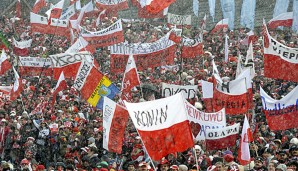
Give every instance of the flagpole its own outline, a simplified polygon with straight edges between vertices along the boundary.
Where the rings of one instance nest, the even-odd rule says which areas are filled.
[[[198,165],[199,167],[198,162],[196,151],[197,150],[193,147],[195,158],[196,166],[198,170]]]

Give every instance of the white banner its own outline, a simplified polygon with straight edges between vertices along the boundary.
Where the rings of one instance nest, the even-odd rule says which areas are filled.
[[[113,54],[131,54],[135,55],[140,54],[146,54],[156,52],[167,48],[175,44],[172,40],[168,39],[171,31],[164,36],[158,40],[152,43],[136,43],[132,44],[124,43],[117,44],[109,47],[110,49],[110,53]]]
[[[52,59],[53,66],[54,68],[58,68],[73,64],[78,62],[82,62],[84,60],[88,60],[86,61],[93,65],[93,56],[88,52],[82,52],[78,53],[64,53],[52,55],[50,55],[51,61]]]
[[[40,24],[48,26],[48,18],[37,14],[35,14],[31,12],[30,15],[30,20],[31,24]],[[67,28],[68,26],[68,20],[63,20],[59,19],[51,18],[51,21],[50,26],[61,27]],[[58,27],[57,30],[59,29]]]
[[[80,37],[79,37],[74,44],[65,51],[65,53],[77,53],[83,49],[87,47],[86,46],[88,45],[88,43],[84,38]]]
[[[162,84],[162,96],[164,97],[168,97],[176,94],[181,92],[182,93],[184,98],[186,99],[190,99],[195,97],[197,92],[197,85],[188,85],[184,86],[171,84],[163,83]]]
[[[81,31],[82,35],[82,37],[89,37],[87,38],[92,37],[94,37],[107,35],[112,34],[116,32],[123,31],[122,26],[121,19],[119,20],[110,26],[102,30],[96,32],[92,32],[87,30],[80,26],[79,27]]]
[[[51,66],[51,60],[50,58],[46,58],[32,57],[20,57],[19,60],[19,66],[28,67],[38,67]]]
[[[60,18],[62,20],[67,20],[75,14],[75,6],[74,5],[76,4],[74,4],[70,6],[63,10],[63,11]]]
[[[219,139],[227,137],[231,135],[238,134],[239,132],[240,123],[236,123],[236,124],[229,126],[224,127],[219,129],[207,129],[206,132],[206,139],[212,140]]]
[[[16,41],[14,37],[13,38],[13,43],[15,47],[22,49],[31,47],[32,41],[32,39],[27,40],[23,41]]]
[[[191,25],[191,15],[179,15],[168,13],[168,23],[174,25]]]
[[[206,113],[202,111],[200,111],[188,102],[185,99],[185,104],[188,114],[188,118],[190,122],[192,129],[195,127],[199,127],[200,124],[200,131],[195,132],[193,131],[194,137],[195,135],[196,140],[205,140],[206,130],[211,129],[224,128],[226,125],[226,118],[225,109],[223,109],[217,112],[213,113]]]
[[[128,0],[96,0],[96,2],[106,5],[115,5],[126,1]]]

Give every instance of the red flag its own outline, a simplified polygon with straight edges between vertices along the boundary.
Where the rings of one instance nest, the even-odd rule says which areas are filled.
[[[143,142],[150,157],[154,160],[160,160],[168,154],[172,153],[185,151],[189,148],[194,146],[193,137],[189,121],[187,117],[187,112],[184,103],[185,100],[181,92],[172,96],[166,98],[150,101],[139,103],[129,103],[125,101],[125,105],[134,124]]]
[[[285,12],[287,13],[283,13],[275,17],[268,22],[268,28],[273,29],[277,28],[278,26],[282,26],[291,27],[293,22],[293,12]]]
[[[104,128],[103,135],[103,148],[104,148],[110,152],[114,152],[120,154],[121,155],[125,129],[128,119],[128,111],[110,99],[106,97],[104,97],[103,114],[103,130]]]
[[[182,38],[182,37],[177,35],[175,32],[171,31],[170,36],[169,34],[169,39],[176,43],[177,44],[181,42]]]
[[[213,34],[223,29],[224,28],[228,28],[228,24],[229,20],[230,19],[227,18],[223,19],[217,23],[211,32],[211,34]]]
[[[64,0],[59,1],[52,9],[51,9],[46,12],[47,16],[48,14],[49,21],[51,21],[51,18],[56,18],[56,19],[60,18],[62,11],[64,3]]]
[[[263,39],[264,43],[264,76],[270,78],[286,80],[296,82],[298,82],[298,74],[297,70],[298,66],[297,53],[298,49],[286,46],[279,42],[269,35],[268,31],[266,27],[266,24],[264,22],[264,35]]]
[[[244,124],[243,122],[243,124],[241,138],[240,143],[240,147],[238,153],[238,160],[241,165],[246,165],[250,163],[251,161],[249,145],[249,143],[253,141],[253,137],[251,132],[248,120],[245,114]]]
[[[56,85],[55,89],[53,93],[52,106],[54,106],[56,99],[57,94],[61,91],[67,88],[67,84],[65,79],[63,71],[62,71],[60,75],[59,79]]]
[[[22,80],[19,76],[17,72],[13,66],[13,70],[15,75],[15,81],[12,89],[10,95],[10,100],[12,101],[18,98],[18,97],[21,93],[23,90],[23,85]]]
[[[149,0],[149,2],[151,1],[151,3],[146,4],[146,9],[149,13],[154,14],[156,14],[160,12],[171,5],[171,4],[175,2],[177,0],[163,0],[165,1],[155,0]]]
[[[1,75],[5,74],[7,70],[8,70],[12,67],[9,61],[8,60],[7,56],[4,49],[3,49],[1,54],[0,61],[0,75]]]
[[[32,9],[32,12],[36,14],[40,11],[40,9],[44,7],[45,5],[46,7],[46,0],[36,0],[36,1]]]
[[[184,44],[182,47],[182,55],[181,53],[182,58],[195,58],[197,56],[204,54],[203,48],[203,44],[196,40],[194,40],[194,44],[186,45]]]
[[[214,129],[207,129],[206,132],[206,149],[209,150],[215,150],[224,149],[228,147],[230,148],[236,145],[236,141],[238,137],[239,130],[240,124],[238,123],[231,126],[227,126],[222,128]]]
[[[19,0],[16,2],[16,17],[21,18],[21,1]]]
[[[132,97],[131,93],[131,89],[136,86],[140,85],[140,80],[138,75],[136,66],[133,55],[130,55],[128,59],[128,60],[126,68],[124,75],[122,84],[122,88],[121,92],[122,92],[121,98],[122,100],[131,101]]]

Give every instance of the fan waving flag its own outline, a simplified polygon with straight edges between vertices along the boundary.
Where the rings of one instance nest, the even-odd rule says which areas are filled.
[[[57,94],[61,91],[67,88],[67,84],[65,79],[63,71],[62,71],[60,75],[59,79],[57,83],[53,93],[52,106],[55,104]]]
[[[298,123],[296,120],[296,118],[298,114],[298,86],[296,86],[293,90],[284,97],[282,99],[278,100],[272,99],[261,87],[260,90],[260,94],[262,99],[262,103],[264,111],[270,130],[274,131],[281,130],[286,130],[292,128],[296,128],[298,127]]]
[[[244,124],[243,122],[243,124],[241,138],[240,142],[240,146],[238,154],[238,160],[241,165],[246,165],[250,163],[251,161],[249,145],[249,143],[253,141],[252,133],[250,129],[249,123],[247,118],[245,114]]]
[[[229,19],[228,18],[224,18],[226,19],[223,19],[217,23],[211,32],[211,34],[213,34],[223,29],[224,28],[228,28]]]
[[[105,96],[111,99],[115,97],[115,95],[119,93],[119,91],[117,87],[104,75],[93,66],[93,64],[85,60],[84,59],[81,63],[79,70],[78,70],[76,78],[74,82],[74,88],[75,88],[81,92],[81,96],[86,100],[94,107],[98,108],[102,110],[103,108],[103,97]]]
[[[110,152],[114,152],[120,154],[121,154],[122,151],[122,147],[126,125],[128,121],[128,111],[110,99],[106,97],[104,97],[103,110],[103,148],[109,151]]]
[[[293,12],[285,12],[287,13],[283,13],[275,17],[268,22],[268,28],[273,29],[277,28],[278,26],[282,26],[291,27],[293,22]]]
[[[17,72],[13,66],[13,70],[15,75],[15,81],[12,89],[10,95],[10,100],[12,101],[18,98],[18,97],[21,93],[23,89],[22,79],[20,78],[18,73]]]
[[[0,75],[2,75],[6,73],[6,71],[7,71],[12,68],[12,67],[9,61],[8,60],[7,56],[4,49],[3,49],[1,54],[0,61]]]
[[[230,148],[237,144],[236,143],[238,137],[239,129],[240,124],[238,123],[231,126],[227,126],[222,128],[214,129],[207,129],[206,132],[206,149],[211,150],[215,150],[224,149],[229,147]]]
[[[40,9],[46,6],[46,0],[36,0],[36,1],[32,9],[32,12],[36,14],[40,11]]]
[[[264,76],[270,78],[286,80],[291,81],[298,82],[298,57],[297,59],[298,53],[298,48],[293,48],[286,46],[279,42],[269,35],[268,31],[266,27],[266,23],[263,24],[264,30],[263,40],[264,44]]]
[[[154,160],[160,160],[168,154],[172,153],[185,151],[189,148],[194,146],[193,137],[188,119],[187,118],[187,112],[184,103],[184,98],[181,93],[176,94],[176,95],[165,98],[152,101],[145,102],[139,103],[129,103],[124,101],[130,116],[143,142],[150,157]]]
[[[131,102],[129,101],[133,99],[132,98],[131,89],[136,86],[140,85],[140,80],[138,75],[136,66],[133,55],[130,55],[128,59],[128,60],[126,68],[124,75],[122,84],[122,88],[121,93],[122,91],[121,98],[123,100],[125,100]]]

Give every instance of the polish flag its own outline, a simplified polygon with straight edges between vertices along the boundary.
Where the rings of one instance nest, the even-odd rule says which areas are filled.
[[[101,17],[105,14],[106,10],[104,10],[100,12],[96,20],[96,27],[98,27],[101,22],[101,19],[104,17]]]
[[[254,33],[253,30],[250,30],[247,34],[246,32],[246,37],[242,40],[240,40],[240,44],[245,45],[249,45],[250,43],[255,41],[256,39],[257,41],[257,37]]]
[[[243,124],[241,138],[240,143],[240,147],[238,153],[238,160],[241,165],[246,165],[250,163],[251,161],[249,145],[249,143],[253,141],[252,132],[251,132],[249,123],[247,118],[245,114],[244,124],[243,122]]]
[[[291,27],[293,22],[293,12],[285,12],[287,13],[283,13],[275,17],[268,22],[268,28],[273,29],[277,28],[278,26],[282,26]]]
[[[87,51],[93,54],[93,52],[94,54],[96,50],[93,46],[89,45],[89,44],[84,38],[80,37],[79,37],[73,45],[67,49],[65,53],[76,53],[80,52]]]
[[[211,34],[213,34],[223,29],[224,28],[228,28],[228,24],[229,20],[230,19],[227,18],[223,19],[217,23],[211,32]]]
[[[79,30],[79,26],[83,18],[85,13],[91,12],[95,10],[94,9],[92,1],[91,1],[82,8],[78,17],[76,20],[70,20],[71,26],[74,29]]]
[[[12,68],[12,66],[10,62],[9,62],[6,54],[4,49],[3,49],[1,54],[0,61],[0,75],[2,75],[6,73],[6,71],[7,71]]]
[[[32,12],[36,14],[40,11],[40,9],[46,6],[46,0],[36,0],[36,1],[32,9]]]
[[[59,78],[53,93],[52,106],[54,106],[56,99],[57,94],[61,91],[67,88],[67,84],[65,79],[63,71],[62,71]]]
[[[48,15],[49,22],[51,22],[51,19],[54,18],[59,19],[62,13],[63,6],[64,4],[64,0],[59,1],[53,8],[52,8],[45,13]]]
[[[155,0],[141,0],[140,3],[142,6],[143,8],[145,4],[145,6],[147,11],[152,14],[156,14],[160,12],[171,5],[171,4],[175,2],[177,0],[169,0],[165,1]]]
[[[240,124],[238,123],[233,125],[215,129],[206,129],[206,149],[209,150],[216,150],[228,148],[235,146],[238,136]]]
[[[112,100],[104,96],[103,109],[103,148],[109,151],[110,152],[114,152],[120,154],[121,154],[122,150],[122,147],[126,125],[128,121],[128,111],[124,108],[121,106],[117,104]]]
[[[22,80],[19,76],[19,75],[13,66],[13,70],[15,75],[15,81],[12,89],[10,95],[10,100],[12,101],[18,98],[18,97],[21,93],[23,91],[23,87]]]
[[[150,101],[138,103],[131,103],[124,101],[130,116],[135,126],[150,157],[154,160],[160,160],[165,156],[171,153],[180,152],[184,151],[194,146],[193,138],[187,112],[184,103],[184,98],[181,92],[174,95],[166,98]]]
[[[270,78],[286,80],[296,82],[298,82],[298,74],[297,70],[298,66],[298,61],[296,57],[298,48],[294,48],[286,46],[275,39],[269,34],[265,23],[263,25],[263,30],[264,36],[263,34],[264,54],[264,76]]]
[[[126,68],[124,75],[122,84],[122,88],[121,93],[122,91],[121,98],[123,100],[125,100],[130,102],[132,99],[131,89],[136,86],[140,85],[140,80],[137,71],[137,69],[133,55],[130,55],[128,59],[127,65]]]

